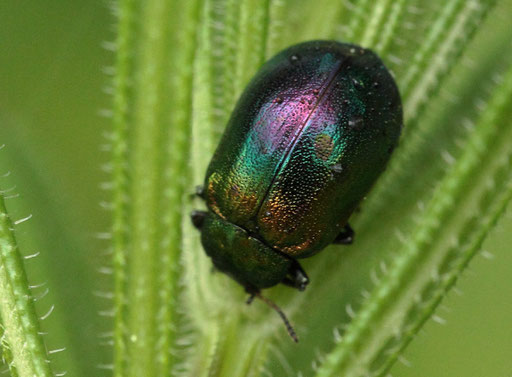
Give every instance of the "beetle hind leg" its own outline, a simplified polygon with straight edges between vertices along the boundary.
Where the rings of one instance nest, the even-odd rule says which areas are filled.
[[[339,244],[348,245],[353,243],[355,233],[354,232],[354,231],[348,223],[341,229],[341,231],[338,235],[333,242],[335,244]]]

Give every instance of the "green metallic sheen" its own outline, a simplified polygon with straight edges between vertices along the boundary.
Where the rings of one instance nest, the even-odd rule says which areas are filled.
[[[261,288],[266,288],[278,284],[287,273],[291,266],[291,260],[269,248],[257,239],[249,236],[244,230],[214,215],[210,215],[205,220],[201,238],[207,254],[215,260],[216,267],[226,272],[243,286],[251,286]],[[213,255],[208,253],[213,251]]]
[[[206,173],[204,197],[208,208],[201,226],[203,246],[215,265],[234,278],[251,292],[283,282],[288,284],[301,278],[297,259],[312,256],[334,241],[347,224],[349,218],[384,169],[398,141],[402,125],[402,109],[399,93],[393,78],[380,59],[371,51],[358,46],[330,41],[312,41],[293,46],[281,52],[265,63],[241,95]]]

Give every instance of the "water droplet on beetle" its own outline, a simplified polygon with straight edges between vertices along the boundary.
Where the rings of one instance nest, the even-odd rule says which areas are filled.
[[[336,174],[338,174],[342,172],[343,170],[343,166],[339,163],[336,164],[331,167],[331,171]]]
[[[358,129],[362,127],[363,125],[363,118],[359,117],[357,117],[350,119],[348,122],[349,127],[356,129]]]
[[[362,87],[362,82],[355,78],[352,78],[352,82],[355,87]]]

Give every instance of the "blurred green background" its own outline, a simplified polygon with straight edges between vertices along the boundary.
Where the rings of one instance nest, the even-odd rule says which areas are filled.
[[[102,239],[109,228],[108,191],[100,189],[108,186],[108,165],[109,155],[104,146],[109,129],[109,119],[102,116],[110,106],[108,91],[111,69],[115,56],[105,48],[115,35],[115,21],[106,1],[33,1],[3,1],[0,6],[0,145],[5,145],[0,151],[0,190],[6,191],[8,209],[15,221],[32,214],[32,219],[16,226],[17,237],[23,254],[41,253],[36,257],[26,261],[30,284],[47,284],[33,289],[39,315],[45,314],[55,305],[53,312],[42,324],[49,350],[67,347],[65,351],[51,355],[56,370],[67,370],[69,376],[108,376],[111,348],[101,337],[111,329],[108,295],[111,289],[107,266],[108,242]],[[403,362],[396,365],[391,372],[394,376],[469,376],[473,377],[512,376],[512,285],[510,279],[512,275],[512,213],[510,209],[483,246],[494,258],[477,257],[457,286],[460,295],[452,292],[437,313],[438,321],[430,321],[405,353]]]

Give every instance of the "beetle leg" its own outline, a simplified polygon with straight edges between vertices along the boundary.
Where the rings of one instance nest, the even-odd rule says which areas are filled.
[[[195,199],[193,198],[198,197],[204,200],[205,200],[205,191],[203,186],[199,185],[195,187],[194,192],[189,195],[190,199]]]
[[[201,229],[204,223],[204,221],[207,215],[207,213],[208,212],[195,210],[191,212],[191,217],[193,225],[198,229]]]
[[[296,281],[289,277],[285,277],[281,282],[283,285],[303,291],[306,288],[301,289],[298,287],[297,286]]]
[[[256,288],[250,287],[251,286],[246,286],[245,289],[246,293],[250,294],[249,295],[248,299],[246,300],[246,304],[249,305],[253,302],[254,298],[258,295],[260,291]]]
[[[289,271],[290,276],[286,276],[281,282],[285,285],[290,286],[297,289],[302,292],[306,287],[309,282],[309,278],[305,272],[297,261],[293,260],[292,264]]]
[[[247,298],[246,303],[248,305],[249,305],[253,302],[255,297],[256,297],[255,293],[251,293],[249,297]]]
[[[280,282],[283,284],[290,287],[295,288],[295,283],[291,278],[287,277],[286,277]]]
[[[205,193],[204,186],[199,185],[195,187],[195,191],[194,195],[199,197],[204,200],[205,198]]]
[[[354,237],[355,234],[353,230],[350,226],[349,224],[346,224],[338,235],[333,242],[335,244],[343,244],[345,245],[352,244]]]

